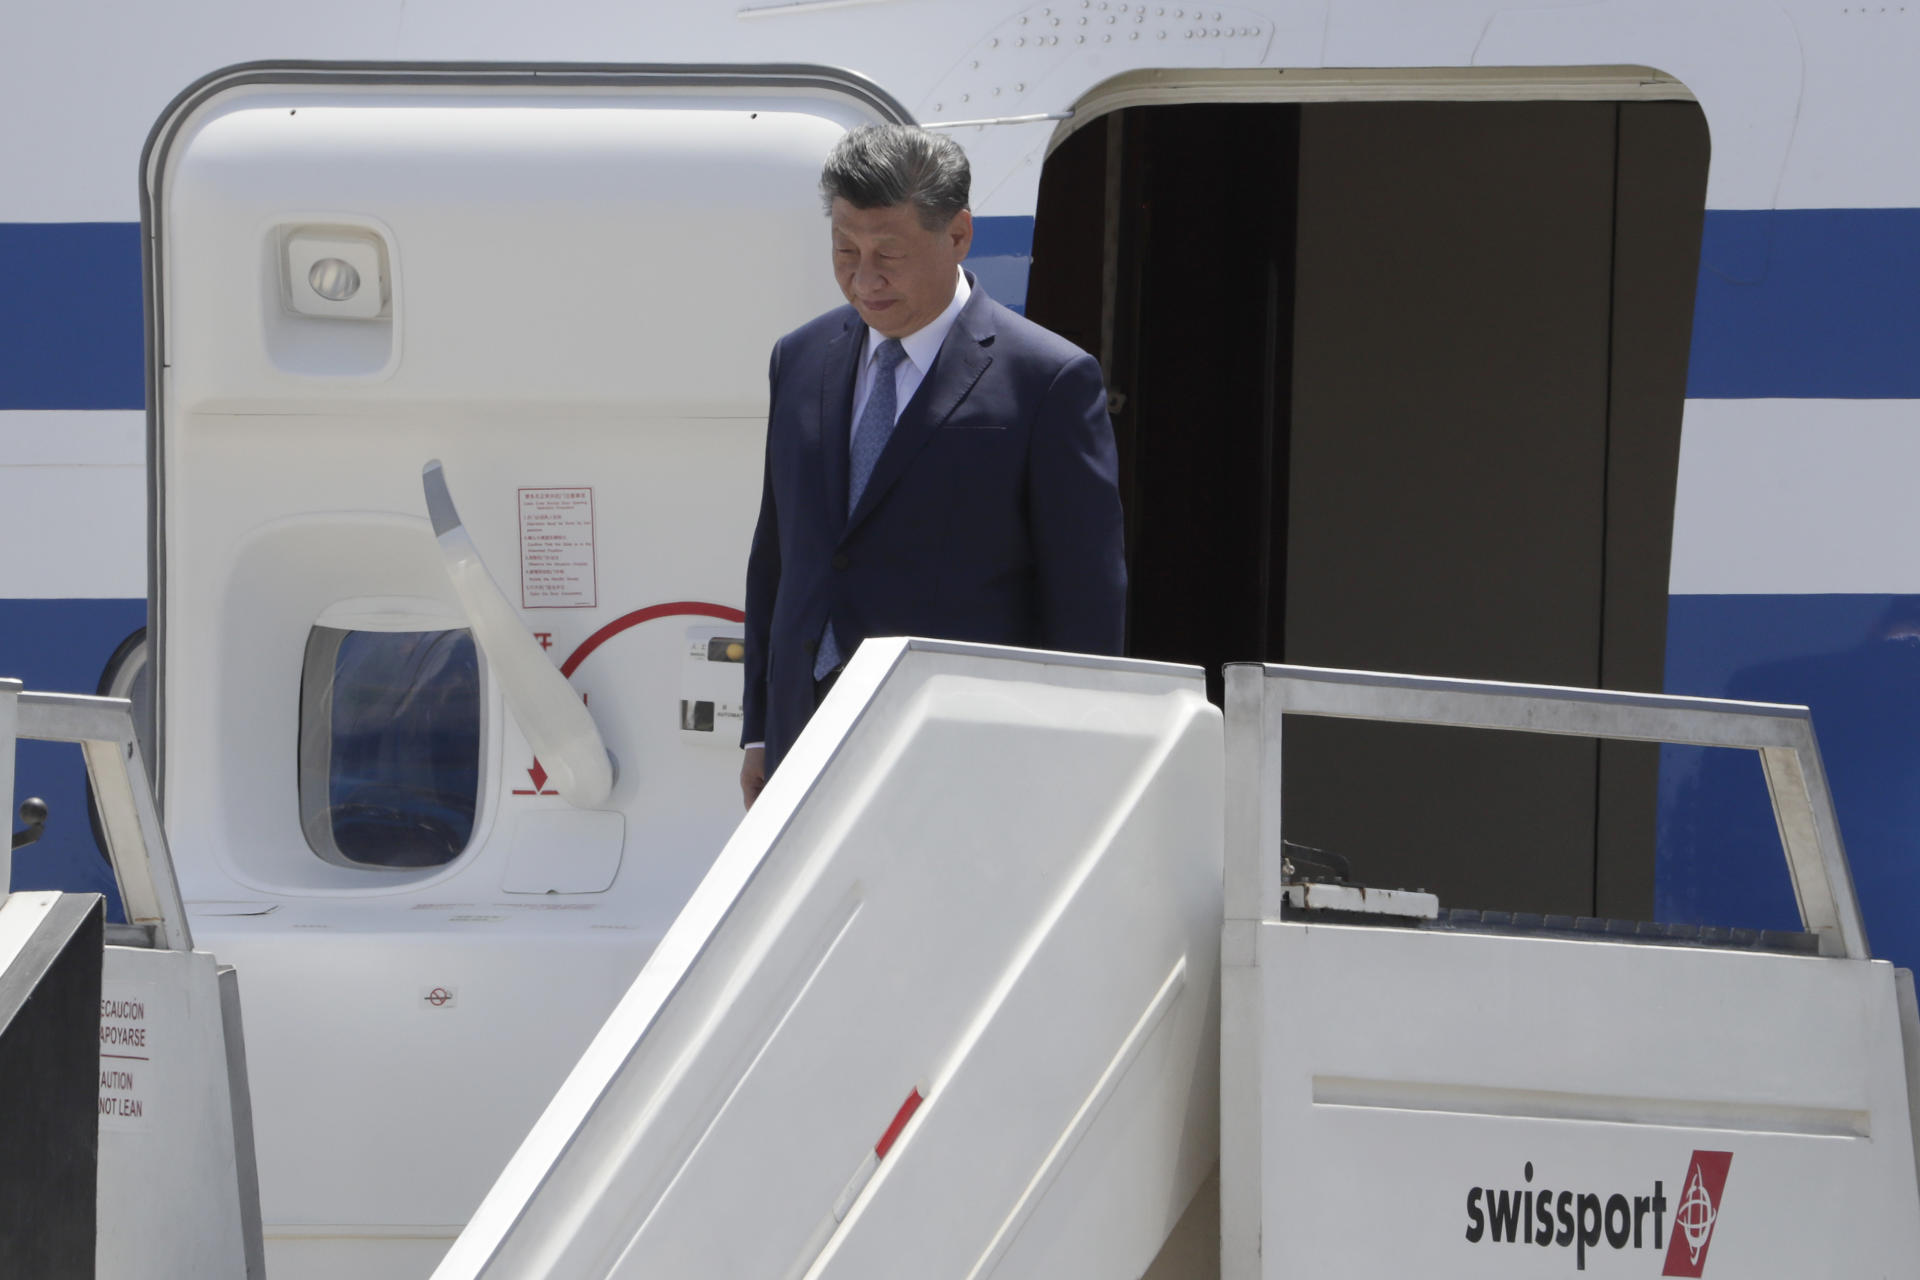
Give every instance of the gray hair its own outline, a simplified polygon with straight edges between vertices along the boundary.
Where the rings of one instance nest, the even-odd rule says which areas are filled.
[[[923,227],[934,231],[946,226],[961,211],[968,208],[970,193],[970,167],[962,147],[950,137],[913,126],[884,124],[857,127],[843,136],[827,158],[820,179],[820,192],[829,213],[836,198],[863,210],[912,204]]]

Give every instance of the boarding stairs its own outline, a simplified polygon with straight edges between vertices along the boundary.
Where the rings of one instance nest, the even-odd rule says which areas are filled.
[[[1230,667],[1224,722],[1193,668],[918,641],[868,642],[436,1274],[439,1280],[688,1276],[1011,1278],[1644,1275],[1910,1275],[1920,1249],[1912,1064],[1920,1054],[1911,978],[1870,957],[1805,709],[1270,666]],[[1638,931],[1441,912],[1431,896],[1288,878],[1280,855],[1282,728],[1294,714],[1746,748],[1761,754],[1806,932],[1780,948],[1714,931]]]
[[[0,1275],[114,1280],[259,1279],[264,1267],[237,975],[194,947],[126,699],[23,691],[19,680],[0,680],[0,795],[11,795],[17,738],[79,744],[127,922],[106,924],[100,895],[17,891],[0,896],[0,1174]],[[0,847],[0,886],[11,884],[10,848]]]
[[[436,1273],[440,1277],[1036,1277],[1267,1280],[1311,1276],[1908,1275],[1920,1253],[1915,1077],[1920,1041],[1911,977],[1871,958],[1805,709],[1272,666],[1230,667],[1224,718],[1192,668],[924,641],[885,641],[864,647]],[[0,1231],[6,1274],[262,1275],[236,977],[193,949],[124,700],[29,694],[0,683],[0,742],[29,737],[81,743],[130,923],[106,927],[91,896],[14,893],[0,909],[0,1079],[19,1114]],[[1780,938],[1444,911],[1429,896],[1289,875],[1279,788],[1287,722],[1300,715],[1743,748],[1760,753],[1805,931]],[[69,1164],[92,1126],[98,1158],[76,1172]]]

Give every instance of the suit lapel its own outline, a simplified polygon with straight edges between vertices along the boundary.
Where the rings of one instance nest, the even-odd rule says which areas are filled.
[[[824,466],[824,487],[831,520],[845,520],[848,502],[849,439],[857,357],[864,345],[865,325],[850,320],[840,334],[831,340],[824,351],[820,422],[822,459]]]
[[[969,277],[973,292],[962,308],[923,381],[901,415],[875,466],[857,509],[851,513],[845,530],[849,533],[869,514],[906,470],[911,461],[967,397],[993,360],[989,350],[994,334],[989,314],[987,294]],[[845,470],[843,466],[841,494],[845,494]],[[847,452],[843,440],[842,457]]]

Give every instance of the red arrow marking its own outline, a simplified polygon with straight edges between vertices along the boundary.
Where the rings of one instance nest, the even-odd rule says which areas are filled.
[[[518,795],[555,795],[559,794],[556,790],[546,789],[544,784],[550,777],[537,758],[535,758],[532,767],[527,771],[534,784],[532,789],[515,789],[511,794]]]

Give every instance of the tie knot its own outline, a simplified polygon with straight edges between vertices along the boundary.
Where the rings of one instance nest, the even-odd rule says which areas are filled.
[[[879,345],[874,355],[881,373],[891,373],[905,357],[904,347],[898,339],[888,338]]]

